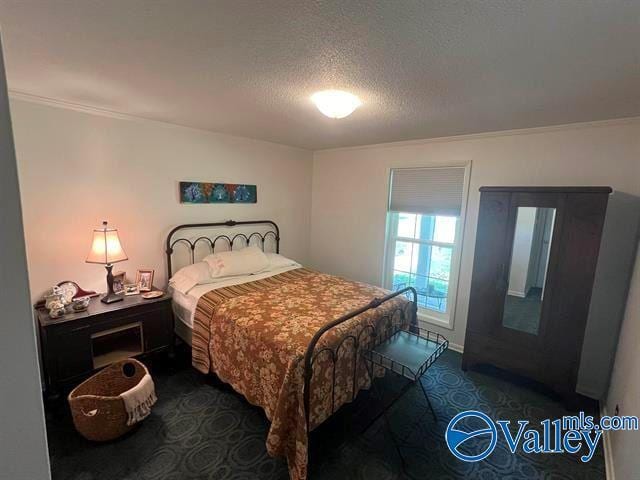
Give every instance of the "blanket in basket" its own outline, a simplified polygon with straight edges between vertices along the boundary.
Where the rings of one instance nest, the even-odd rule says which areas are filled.
[[[127,412],[127,425],[130,426],[143,420],[150,414],[151,408],[157,401],[154,384],[151,377],[147,372],[139,383],[130,389],[120,394]]]

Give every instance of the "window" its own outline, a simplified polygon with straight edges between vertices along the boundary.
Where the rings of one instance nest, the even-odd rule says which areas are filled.
[[[448,168],[396,169],[391,171],[391,186],[387,226],[387,245],[385,271],[385,287],[396,290],[411,286],[417,291],[420,318],[452,329],[460,257],[463,220],[466,168],[462,167]]]
[[[416,214],[393,212],[392,223],[397,225],[393,233],[394,249],[392,280],[392,289],[396,290],[409,286],[416,288],[418,295],[418,305],[442,314],[446,314],[455,236],[457,217],[431,216]]]

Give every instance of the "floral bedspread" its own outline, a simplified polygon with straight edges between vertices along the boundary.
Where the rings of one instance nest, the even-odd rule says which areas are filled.
[[[263,408],[271,424],[267,439],[267,451],[273,456],[287,456],[291,480],[304,480],[307,474],[308,452],[308,438],[304,412],[303,389],[304,354],[314,334],[324,325],[389,293],[380,288],[300,268],[265,279],[212,291],[199,299],[194,322],[192,363],[202,373],[214,372],[223,381],[230,384],[250,402]],[[321,353],[314,362],[310,403],[310,428],[315,428],[343,404],[351,401],[360,389],[369,387],[371,381],[361,355],[355,356],[354,340],[359,337],[361,345],[381,340],[409,319],[409,303],[405,297],[399,296],[332,329],[322,337],[315,349],[316,353],[326,347],[337,349],[335,381],[333,383],[333,364],[331,352]],[[377,340],[372,335],[373,328],[378,336]]]

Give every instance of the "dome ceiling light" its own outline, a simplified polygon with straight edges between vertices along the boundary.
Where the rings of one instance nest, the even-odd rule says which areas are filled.
[[[331,118],[338,119],[345,118],[355,111],[355,109],[362,105],[361,100],[356,96],[348,92],[339,90],[325,90],[314,93],[311,98],[321,113]]]

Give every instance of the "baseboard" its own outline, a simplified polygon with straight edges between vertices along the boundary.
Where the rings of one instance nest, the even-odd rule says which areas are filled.
[[[614,467],[612,450],[609,436],[610,432],[604,429],[602,434],[604,454],[605,466],[606,480],[615,480],[615,474]],[[601,407],[600,412],[601,416],[608,416],[607,406],[601,401]]]
[[[514,296],[522,298],[526,298],[526,294],[524,292],[513,290],[508,290],[507,294],[511,296]]]
[[[462,354],[464,350],[464,347],[460,345],[456,344],[450,342],[448,346],[449,349]]]

